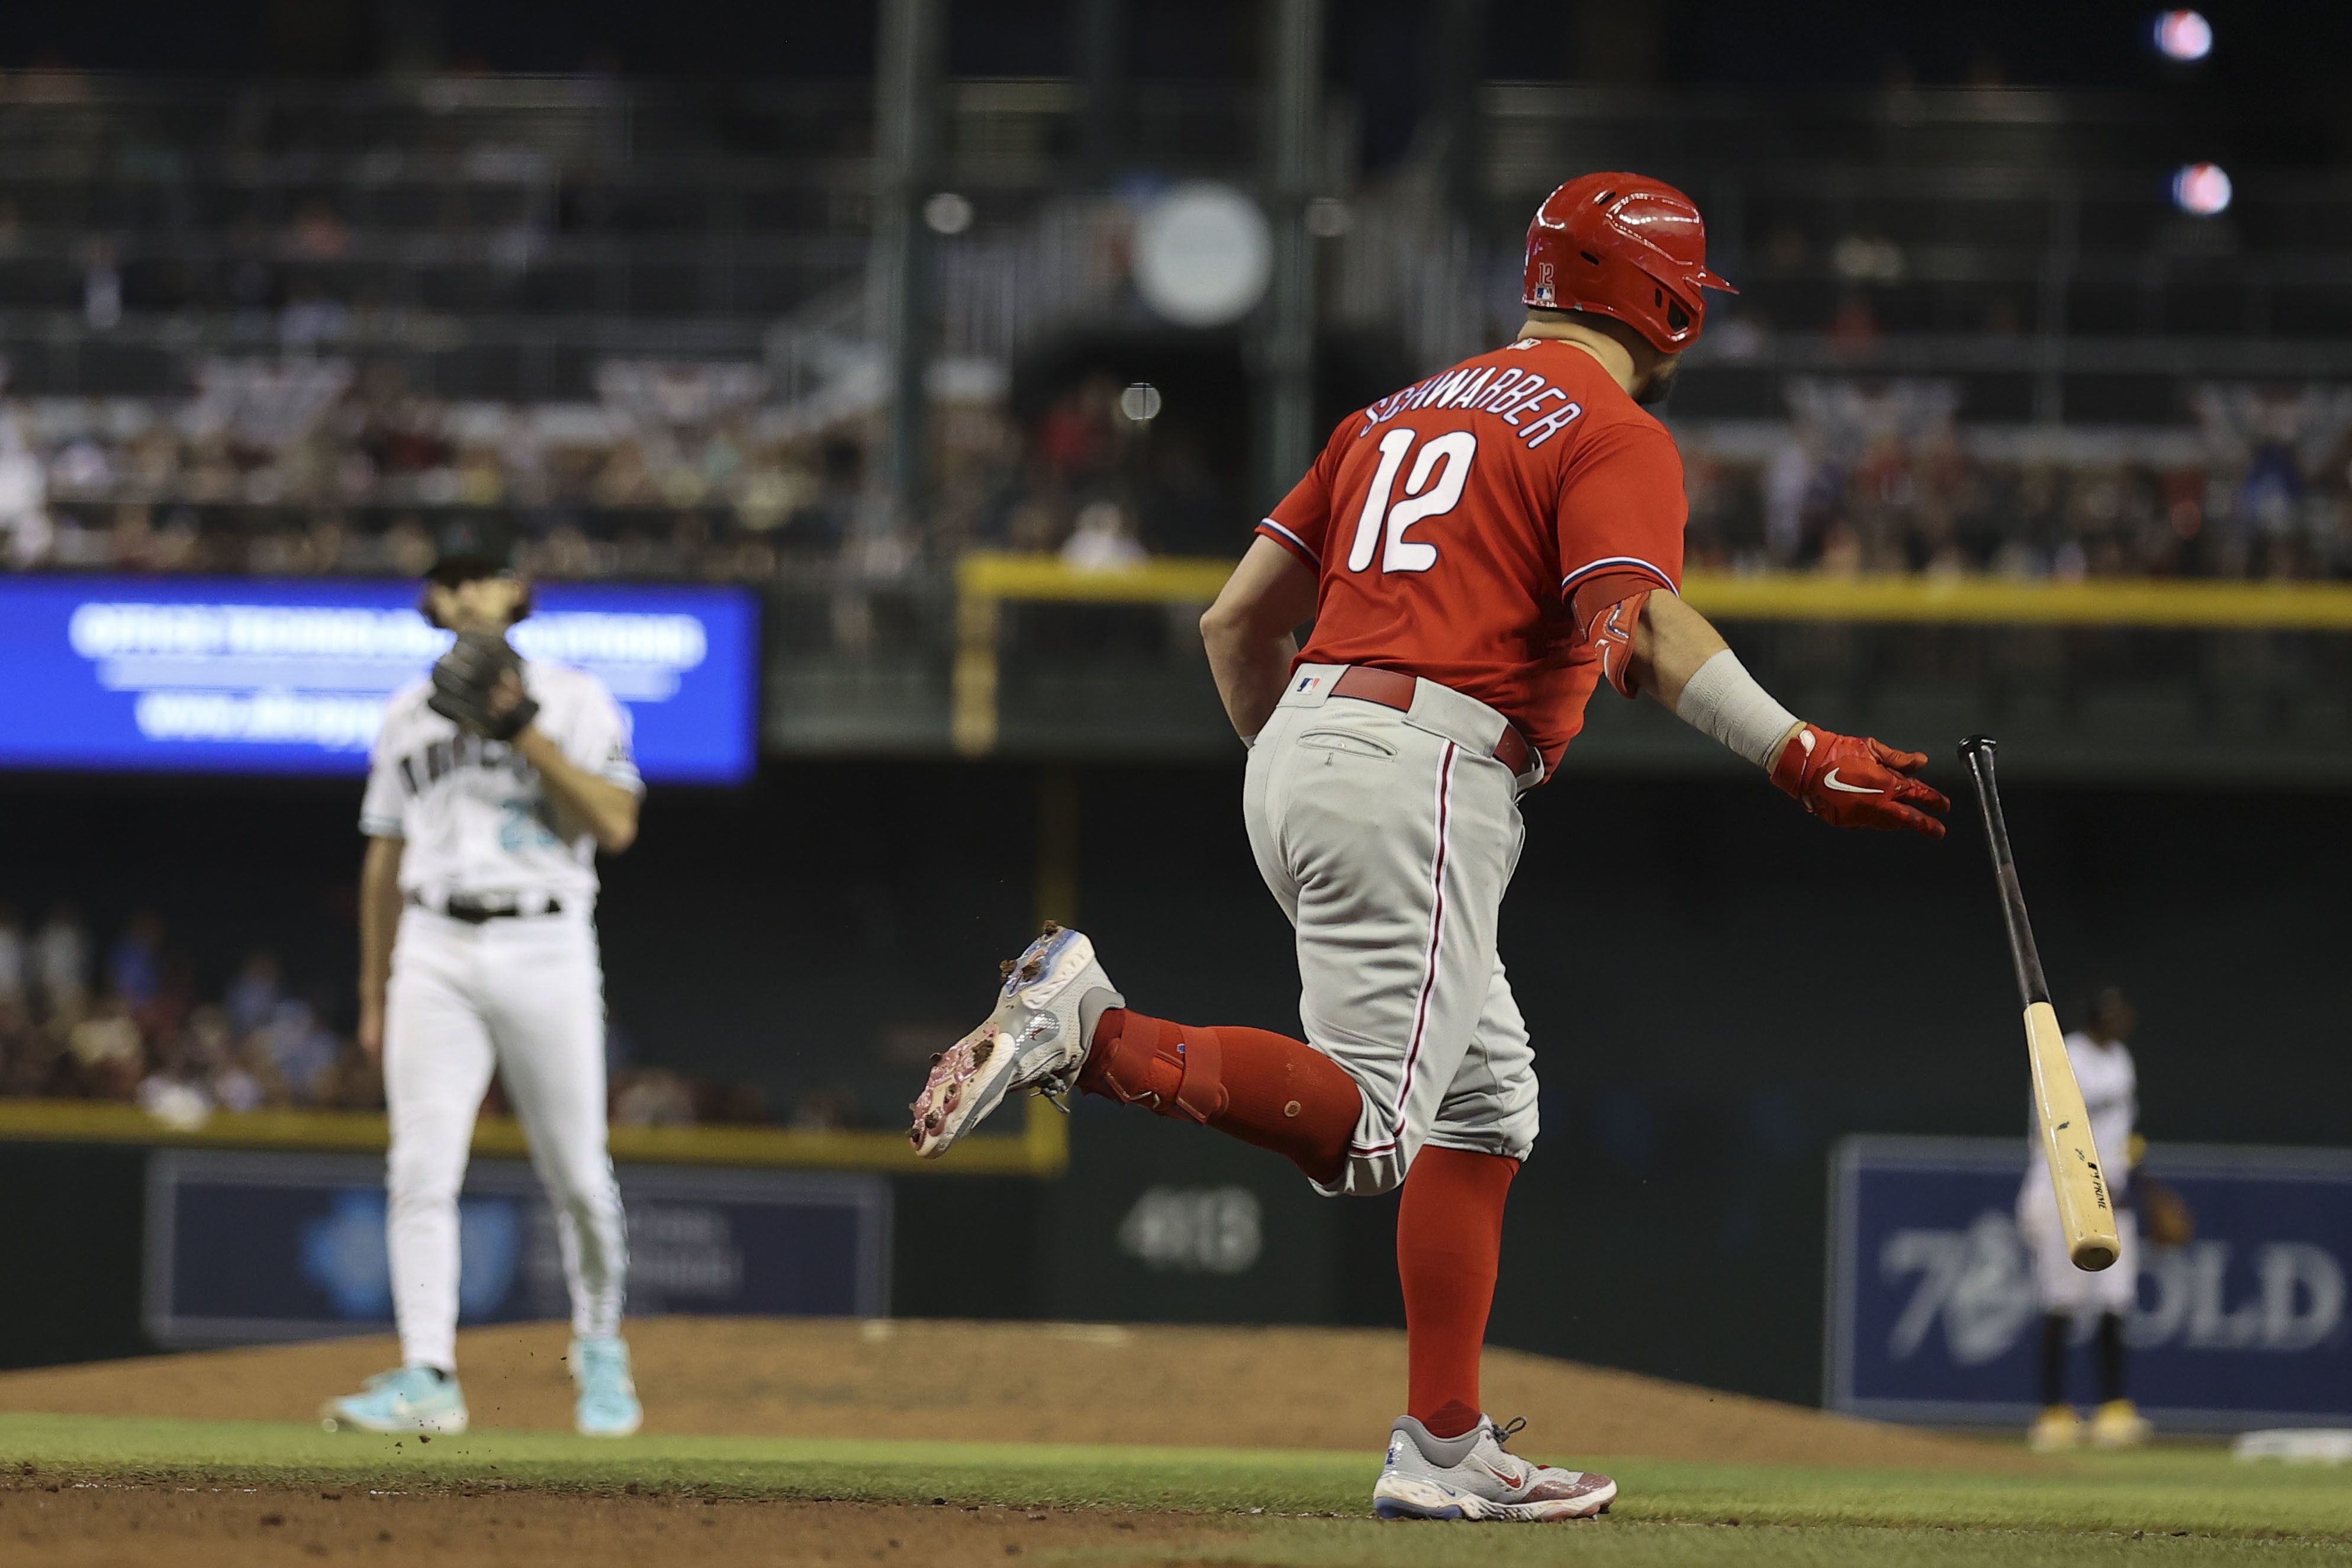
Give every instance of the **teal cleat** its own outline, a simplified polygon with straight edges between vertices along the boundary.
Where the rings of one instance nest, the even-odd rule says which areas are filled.
[[[321,1424],[328,1432],[356,1431],[393,1435],[457,1435],[467,1430],[468,1415],[457,1377],[425,1367],[404,1367],[370,1377],[360,1393],[333,1399],[320,1408]]]
[[[632,1381],[629,1349],[624,1338],[616,1335],[575,1339],[571,1345],[571,1369],[578,1390],[574,1428],[583,1436],[617,1437],[634,1435],[642,1425],[643,1410]]]

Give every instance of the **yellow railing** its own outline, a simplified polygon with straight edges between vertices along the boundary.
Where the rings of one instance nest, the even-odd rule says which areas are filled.
[[[1903,576],[1835,577],[1793,573],[1733,574],[1694,571],[1685,583],[1685,597],[1710,616],[1727,621],[1975,623],[2352,632],[2352,584],[2123,580],[2069,582],[1985,577]],[[1073,568],[1055,557],[978,551],[961,559],[958,571],[958,645],[953,681],[952,737],[959,752],[984,754],[997,743],[1001,607],[1006,601],[1202,603],[1213,600],[1233,568],[1227,559],[1164,559],[1110,571]]]
[[[2352,630],[2352,585],[2330,583],[2107,580],[2071,582],[1979,577],[1909,576],[1850,578],[1787,573],[1748,576],[1694,572],[1684,586],[1692,605],[1720,620],[2042,624],[2261,630]]]
[[[1066,1118],[1041,1102],[1031,1099],[1022,1129],[1014,1134],[974,1136],[940,1162],[919,1160],[903,1134],[877,1131],[811,1131],[754,1126],[615,1126],[609,1139],[614,1159],[625,1163],[759,1166],[977,1176],[1059,1176],[1069,1163]],[[123,1143],[169,1146],[376,1153],[387,1146],[388,1126],[383,1115],[352,1112],[289,1110],[215,1113],[195,1127],[172,1126],[127,1103],[0,1098],[0,1140]],[[472,1152],[483,1156],[522,1156],[529,1151],[519,1122],[485,1116],[478,1123]]]
[[[958,564],[957,649],[952,685],[951,735],[955,750],[967,755],[983,754],[994,748],[998,733],[998,686],[1001,647],[1001,605],[1006,601],[1049,601],[1069,602],[1210,602],[1233,570],[1230,560],[1165,559],[1126,569],[1093,570],[1070,567],[1055,557],[979,552],[965,556]]]

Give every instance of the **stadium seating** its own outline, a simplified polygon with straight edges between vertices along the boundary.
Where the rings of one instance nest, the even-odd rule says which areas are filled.
[[[15,567],[401,572],[448,539],[520,541],[545,573],[793,581],[826,572],[856,525],[880,379],[864,298],[874,183],[863,89],[691,90],[598,78],[431,78],[352,86],[238,85],[26,72],[0,82],[0,343],[11,401],[0,440],[0,524]],[[2175,210],[2165,180],[2204,130],[2157,100],[2021,91],[1906,90],[1780,103],[1501,83],[1484,90],[1478,193],[1440,192],[1426,161],[1357,173],[1333,137],[1322,255],[1328,335],[1391,346],[1400,371],[1427,369],[1510,329],[1521,214],[1561,171],[1598,163],[1652,168],[1688,185],[1712,213],[1719,267],[1743,287],[1713,324],[1672,416],[1694,459],[1694,559],[1736,569],[2330,578],[2352,570],[2343,393],[2352,382],[2352,197],[2291,168],[2234,170],[2235,204],[2208,218]],[[1090,164],[1068,82],[965,80],[950,86],[944,182],[969,195],[973,220],[940,238],[943,493],[909,539],[859,567],[868,579],[938,570],[969,543],[1058,549],[1093,501],[1124,508],[1124,533],[1149,553],[1227,549],[1254,498],[1236,465],[1213,459],[1180,483],[1122,440],[1097,387],[1048,387],[1014,418],[1004,388],[1043,344],[1139,327],[1123,250],[1138,202],[1172,175],[1252,179],[1259,131],[1245,92],[1141,89],[1128,109],[1130,176]],[[1079,460],[1046,429],[1109,424]]]

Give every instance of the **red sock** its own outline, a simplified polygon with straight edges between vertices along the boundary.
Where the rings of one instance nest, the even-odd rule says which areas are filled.
[[[1217,1061],[1214,1095],[1205,1097],[1196,1081],[1186,1096],[1203,1108],[1205,1124],[1294,1161],[1314,1180],[1334,1185],[1345,1172],[1346,1151],[1360,1114],[1360,1093],[1344,1070],[1306,1042],[1266,1030],[1240,1027],[1192,1028],[1122,1009],[1105,1011],[1096,1028],[1089,1055],[1076,1081],[1081,1091],[1131,1102],[1140,1093],[1163,1114],[1190,1114],[1178,1106],[1187,1071],[1178,1046],[1187,1040],[1213,1046]],[[1111,1083],[1113,1070],[1127,1093]]]
[[[1479,1381],[1481,1350],[1498,1271],[1503,1212],[1508,1189],[1520,1162],[1504,1156],[1424,1145],[1412,1164],[1403,1187],[1397,1232],[1398,1264],[1408,1322],[1409,1413],[1438,1438],[1459,1437],[1475,1427],[1482,1413]]]

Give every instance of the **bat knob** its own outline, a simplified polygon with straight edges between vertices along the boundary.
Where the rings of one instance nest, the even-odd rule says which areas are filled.
[[[1990,736],[1979,734],[1969,737],[1960,743],[1958,749],[1959,758],[1965,764],[1971,764],[1979,757],[1990,758],[1997,750],[1997,741]]]

